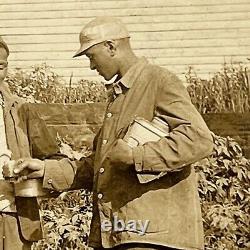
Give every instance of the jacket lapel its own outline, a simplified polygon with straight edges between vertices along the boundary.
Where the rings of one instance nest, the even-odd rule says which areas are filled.
[[[0,90],[3,96],[4,100],[4,114],[5,126],[7,142],[9,148],[12,152],[12,157],[13,159],[17,159],[23,157],[30,157],[29,144],[28,138],[24,130],[26,129],[22,126],[24,125],[19,116],[18,111],[19,113],[19,108],[23,102],[22,99],[14,95],[12,95],[7,85],[3,84],[0,84]]]
[[[117,133],[122,135],[129,125],[132,121],[134,117],[131,117],[136,113],[135,110],[136,108],[135,101],[136,103],[138,98],[137,93],[137,89],[142,87],[142,83],[138,82],[137,80],[144,68],[148,62],[145,58],[141,58],[137,65],[136,66],[135,64],[136,68],[127,73],[131,76],[130,77],[126,77],[126,81],[130,81],[129,84],[131,86],[126,93],[124,101],[120,111],[118,120],[117,125],[117,130],[116,128]]]

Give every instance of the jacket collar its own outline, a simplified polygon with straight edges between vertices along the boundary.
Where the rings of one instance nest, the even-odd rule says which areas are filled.
[[[3,83],[0,83],[0,91],[3,97],[4,101],[4,103],[5,111],[8,112],[12,106],[16,103],[18,103],[19,97],[16,96],[12,94],[8,86],[5,82],[1,82]]]
[[[140,73],[142,68],[148,63],[147,59],[145,57],[141,57],[134,65],[132,65],[123,77],[119,79],[118,80],[118,76],[113,84],[113,88],[116,95],[120,94],[122,93],[124,88],[126,89],[130,89],[132,87]]]

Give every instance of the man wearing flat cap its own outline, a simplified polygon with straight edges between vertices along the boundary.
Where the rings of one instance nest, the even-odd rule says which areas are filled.
[[[107,108],[103,125],[95,139],[93,156],[80,162],[72,162],[66,159],[55,161],[28,160],[18,166],[17,173],[26,168],[33,170],[33,177],[36,172],[38,177],[43,177],[44,187],[49,189],[66,190],[75,186],[89,189],[93,191],[93,215],[89,240],[89,246],[99,249],[186,249],[203,249],[203,230],[199,199],[197,190],[196,175],[191,164],[207,156],[212,152],[213,140],[210,132],[202,118],[193,105],[184,86],[177,77],[166,69],[149,63],[146,58],[138,58],[131,49],[130,42],[130,36],[125,26],[120,20],[110,17],[98,17],[87,24],[80,33],[80,48],[73,57],[85,55],[89,59],[91,70],[95,70],[108,81],[117,76],[114,82],[109,88],[112,93]],[[134,119],[139,117],[149,122],[156,118],[168,126],[169,133],[158,140],[141,143],[131,148],[123,138]]]

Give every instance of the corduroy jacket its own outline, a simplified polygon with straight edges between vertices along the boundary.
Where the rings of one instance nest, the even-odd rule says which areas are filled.
[[[44,187],[49,189],[64,190],[76,185],[78,187],[93,189],[93,215],[89,240],[89,245],[93,247],[113,247],[119,244],[137,242],[149,243],[181,249],[203,249],[203,230],[196,176],[191,164],[209,155],[213,148],[213,140],[210,132],[201,116],[192,104],[186,89],[179,79],[172,73],[165,69],[148,63],[144,58],[132,66],[116,85],[121,85],[122,93],[109,103],[102,128],[96,137],[96,146],[93,163],[88,158],[77,163],[64,159],[60,161],[53,161],[47,160],[45,166]],[[109,157],[118,138],[122,138],[134,118],[141,117],[150,121],[156,116],[160,118],[169,124],[170,131],[169,136],[163,138],[156,142],[149,142],[133,149],[134,166],[127,166],[112,163]],[[120,227],[119,231],[113,224],[121,220],[121,224],[128,225],[133,221],[137,222],[137,227]],[[140,183],[138,176],[150,173],[153,177],[145,183]],[[142,232],[139,223],[144,223],[149,221],[146,232]],[[162,172],[168,172],[162,177],[158,176]],[[111,228],[107,230],[106,225],[111,223]]]

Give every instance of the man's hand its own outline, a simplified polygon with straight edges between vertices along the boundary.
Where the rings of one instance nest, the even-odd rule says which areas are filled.
[[[14,168],[16,165],[16,161],[12,160],[7,160],[9,161],[6,161],[2,167],[2,173],[4,178],[10,178],[14,177],[14,171],[13,173]]]
[[[0,168],[1,168],[10,161],[12,153],[11,151],[7,149],[3,150],[0,149]]]
[[[19,175],[25,178],[25,177],[28,179],[36,178],[40,178],[44,176],[45,166],[45,162],[37,159],[27,159],[23,160],[21,159],[17,161],[17,164],[14,169],[14,173],[19,176]]]
[[[1,168],[5,165],[10,161],[10,158],[6,155],[1,155],[0,158],[0,168]]]
[[[112,150],[109,155],[109,158],[111,162],[116,163],[120,163],[128,165],[132,165],[134,163],[133,158],[132,148],[123,140],[122,139],[118,139]]]

